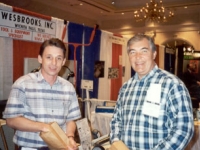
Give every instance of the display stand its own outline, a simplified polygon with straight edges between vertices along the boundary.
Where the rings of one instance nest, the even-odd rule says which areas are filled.
[[[88,119],[88,121],[91,121],[90,106],[90,100],[89,91],[93,91],[93,81],[91,80],[81,80],[81,89],[85,89],[86,91],[86,99],[82,100],[82,102],[86,102],[86,104],[87,116],[86,116]]]

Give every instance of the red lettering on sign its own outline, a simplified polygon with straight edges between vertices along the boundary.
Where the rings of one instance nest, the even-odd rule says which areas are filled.
[[[21,35],[9,33],[9,35],[8,33],[9,37],[14,38],[21,38],[19,39],[23,38],[23,35]]]
[[[1,31],[8,32],[9,32],[9,29],[4,27],[1,27]]]
[[[36,37],[35,36],[35,40],[38,41],[42,41],[42,38]]]

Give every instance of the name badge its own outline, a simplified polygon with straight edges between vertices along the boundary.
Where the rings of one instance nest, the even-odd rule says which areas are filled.
[[[142,110],[142,113],[145,115],[151,116],[157,118],[159,117],[160,107],[160,101],[161,89],[161,85],[159,84],[151,84],[147,92],[147,95],[145,100],[144,103]]]

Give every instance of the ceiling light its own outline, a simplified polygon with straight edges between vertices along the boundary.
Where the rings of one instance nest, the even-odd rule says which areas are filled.
[[[163,5],[162,0],[161,0],[158,2],[155,1],[157,0],[150,0],[150,2],[145,4],[147,5],[145,6],[139,10],[136,10],[134,13],[134,19],[135,17],[136,21],[140,21],[145,20],[155,22],[163,22],[167,21],[167,19],[174,16],[174,12],[169,10],[166,10],[164,6]]]
[[[114,5],[115,3],[115,1],[112,1],[111,4]]]

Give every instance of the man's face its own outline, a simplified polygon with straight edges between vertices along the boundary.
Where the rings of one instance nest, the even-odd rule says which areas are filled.
[[[129,60],[134,71],[138,73],[140,79],[144,76],[148,74],[153,68],[155,65],[155,64],[154,60],[156,56],[156,52],[153,52],[150,47],[149,43],[147,39],[143,39],[140,41],[138,41],[129,46],[129,51],[128,56],[129,54]]]
[[[42,69],[41,70],[44,77],[44,78],[48,77],[46,78],[53,77],[57,77],[58,74],[62,67],[65,63],[66,59],[65,60],[64,55],[62,49],[59,48],[54,46],[47,46],[44,50],[43,54],[41,57],[39,54],[38,59],[39,63],[43,64],[42,65]]]
[[[191,63],[189,65],[189,69],[193,72],[195,72],[195,64]]]

